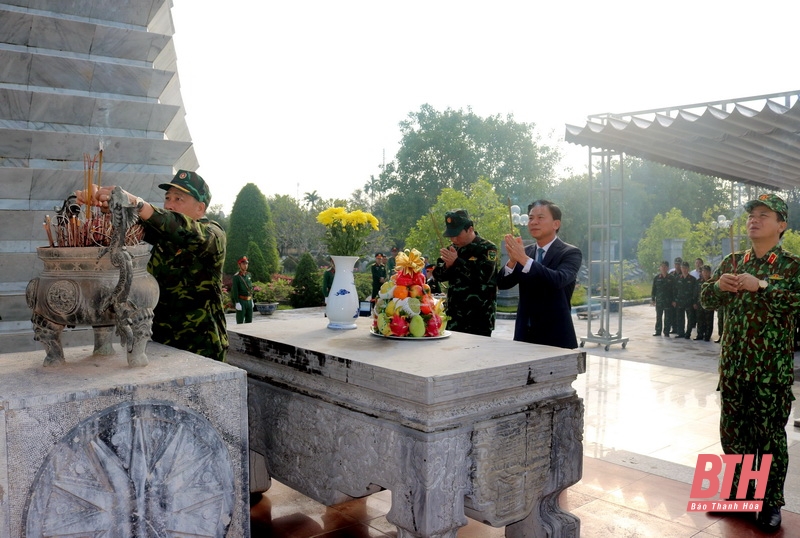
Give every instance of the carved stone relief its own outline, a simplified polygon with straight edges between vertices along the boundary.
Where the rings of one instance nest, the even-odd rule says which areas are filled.
[[[101,535],[111,537],[187,535],[198,536],[224,536],[231,522],[235,496],[233,466],[223,440],[208,420],[194,411],[171,404],[154,402],[119,404],[87,418],[56,443],[41,466],[32,484],[23,519],[27,538]]]

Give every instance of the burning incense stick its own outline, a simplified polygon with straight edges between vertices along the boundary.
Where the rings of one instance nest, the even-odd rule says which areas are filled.
[[[444,247],[444,242],[440,232],[436,225],[435,219],[431,210],[429,209],[428,213],[432,224],[433,229],[436,235],[440,249]]]
[[[511,207],[511,202],[510,197],[507,197],[507,202],[509,217],[511,235],[513,236],[515,231]]]

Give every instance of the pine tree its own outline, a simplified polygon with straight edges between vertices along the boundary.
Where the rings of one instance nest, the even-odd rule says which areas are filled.
[[[276,237],[269,207],[265,197],[254,183],[248,183],[241,190],[237,196],[231,212],[227,234],[227,250],[224,268],[225,273],[234,274],[238,269],[237,262],[250,248],[251,241],[257,246],[263,260],[262,270],[265,277],[264,282],[279,270],[279,259],[276,243]],[[247,256],[255,258],[256,254],[252,252]]]

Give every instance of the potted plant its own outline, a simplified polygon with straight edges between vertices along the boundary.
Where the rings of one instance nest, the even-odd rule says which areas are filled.
[[[271,315],[277,308],[279,303],[274,300],[274,294],[268,284],[258,282],[254,282],[253,293],[254,308],[262,315]]]

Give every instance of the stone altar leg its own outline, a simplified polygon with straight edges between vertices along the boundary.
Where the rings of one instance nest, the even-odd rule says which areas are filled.
[[[94,340],[94,344],[93,355],[110,356],[115,354],[112,344],[113,334],[113,326],[93,326]]]
[[[139,367],[148,365],[148,358],[145,352],[147,343],[150,339],[152,335],[152,327],[153,313],[152,309],[137,309],[131,312],[126,312],[124,319],[118,320],[118,332],[127,351],[127,357],[128,365],[132,367]]]
[[[506,526],[506,538],[578,538],[580,534],[580,519],[572,514],[561,509],[558,503],[558,498],[563,490],[579,481],[582,475],[582,457],[583,405],[581,400],[576,397],[558,405],[553,409],[553,430],[552,447],[550,453],[550,472],[541,499],[537,505],[525,519]]]
[[[34,328],[34,340],[41,342],[46,350],[46,355],[43,366],[51,366],[64,364],[65,361],[62,344],[60,339],[64,326],[52,322],[37,314],[33,314],[32,321]]]
[[[464,497],[468,488],[468,455],[470,443],[465,435],[429,441],[418,440],[407,437],[403,438],[400,446],[402,477],[402,484],[392,484],[392,506],[385,518],[398,528],[398,538],[424,537],[429,538],[455,538],[459,528],[468,524],[464,511]]]
[[[260,454],[273,477],[290,487],[328,506],[353,498],[359,498],[378,490],[378,485],[392,491],[392,505],[386,520],[398,527],[398,537],[454,538],[459,528],[467,524],[463,501],[469,486],[469,431],[456,431],[427,434],[389,423],[274,386],[251,378],[248,383],[248,402],[251,450]],[[266,471],[262,463],[254,475]],[[251,462],[261,460],[251,456]]]

